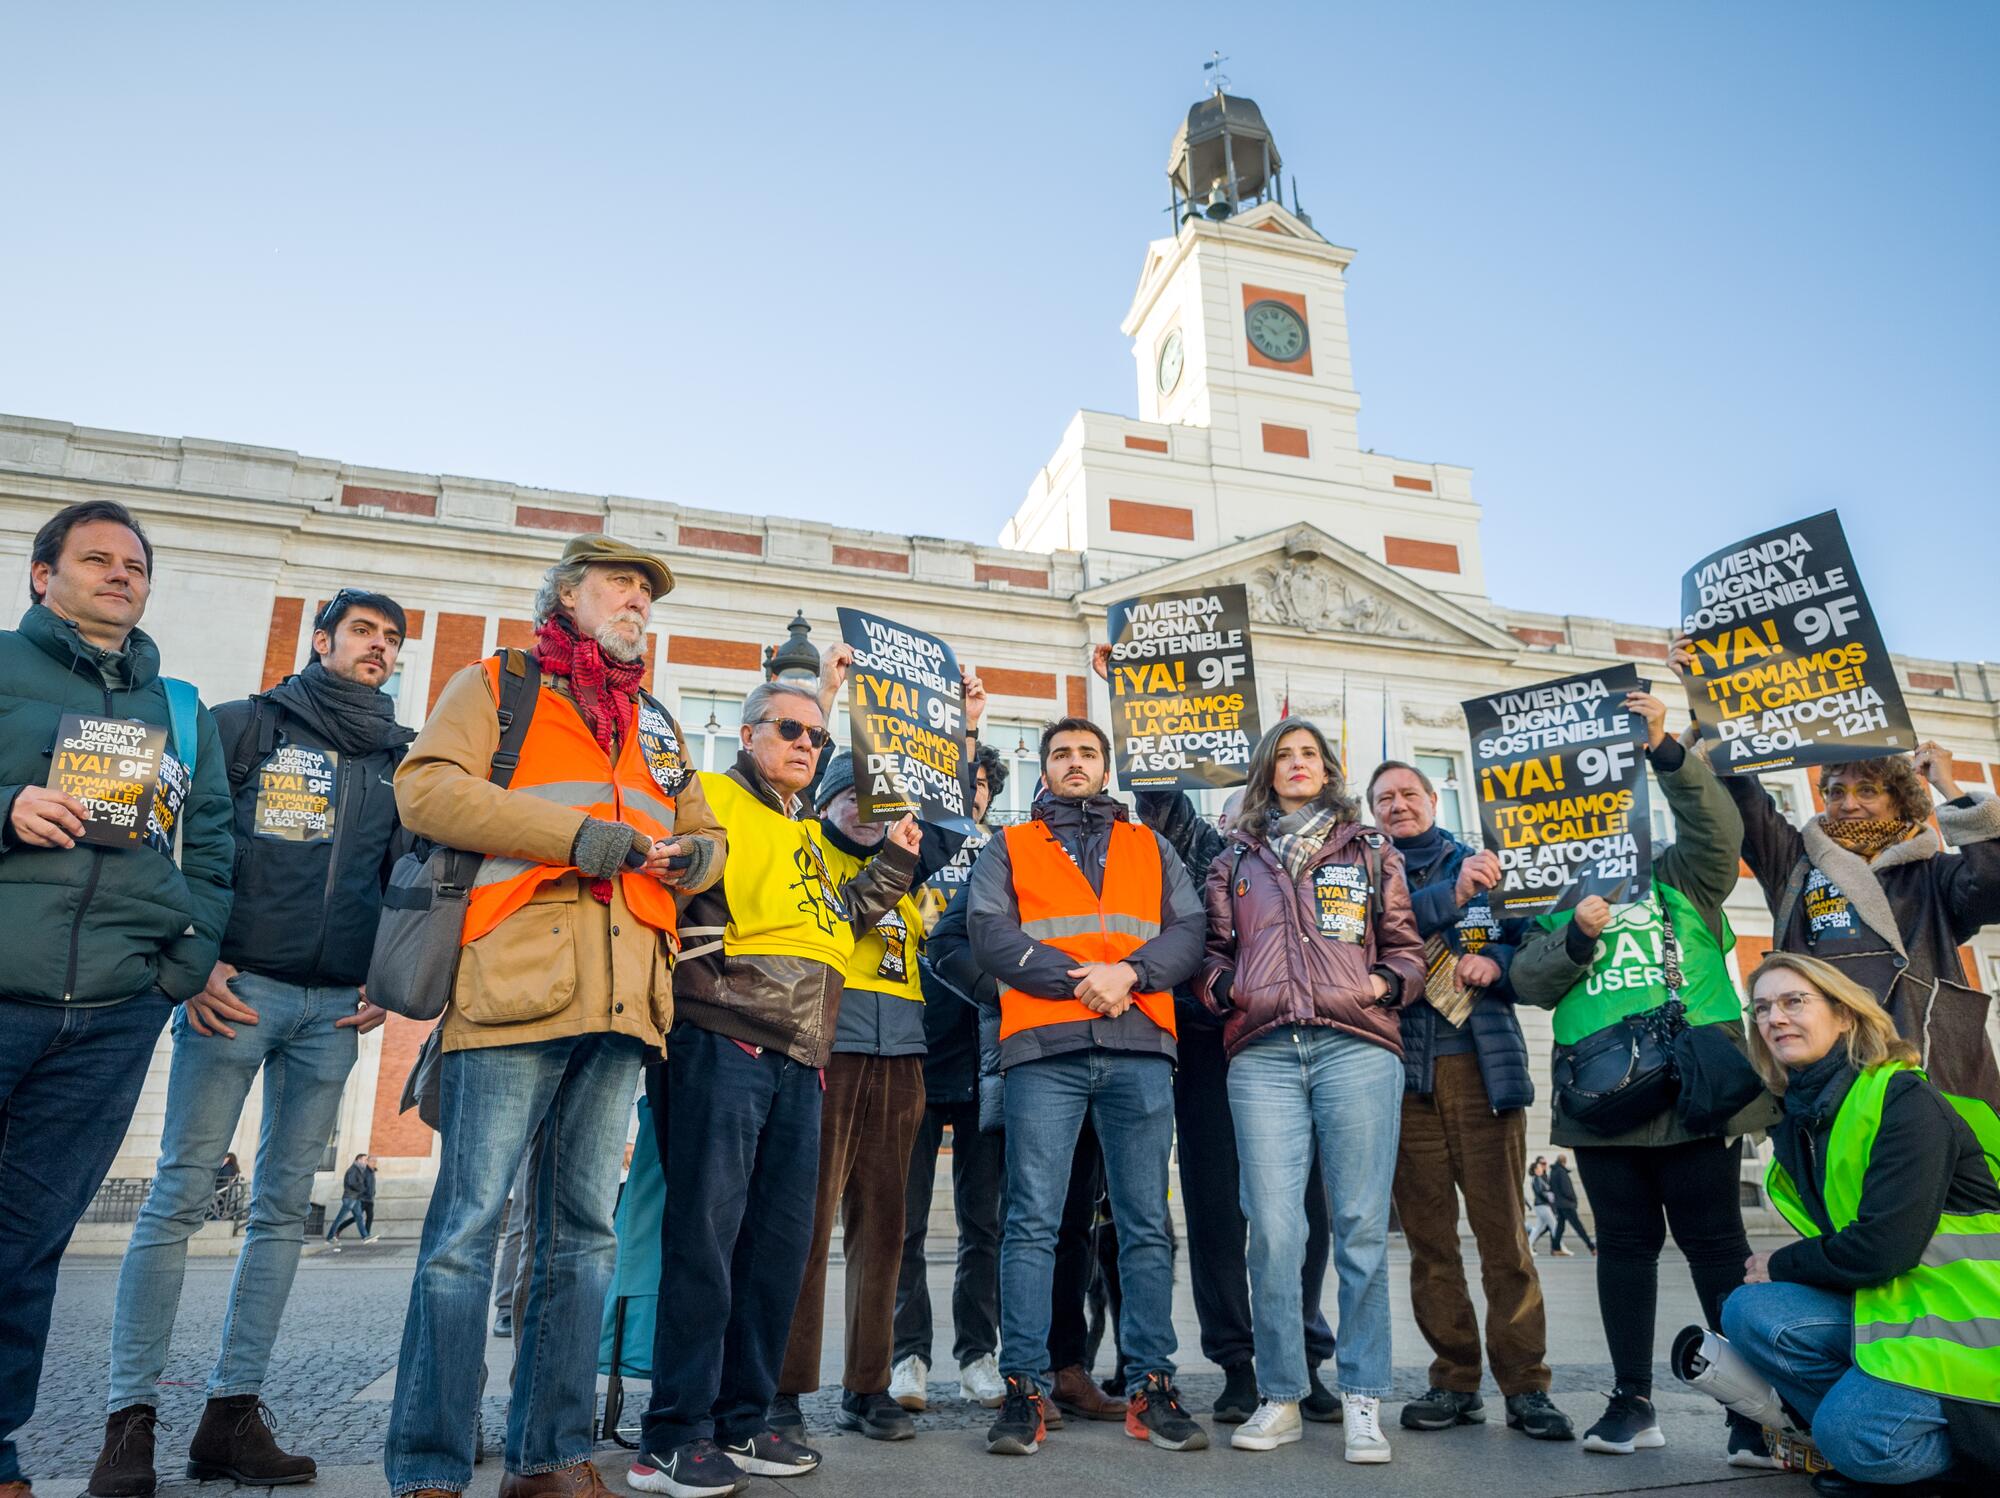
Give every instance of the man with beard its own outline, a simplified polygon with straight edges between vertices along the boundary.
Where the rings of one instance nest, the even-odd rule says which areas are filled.
[[[296,1270],[313,1182],[361,1036],[385,1017],[363,993],[384,886],[399,828],[391,779],[414,733],[398,724],[385,690],[405,636],[405,611],[382,594],[342,588],[314,619],[313,659],[267,693],[214,710],[232,793],[239,897],[209,979],[173,1021],[174,1049],[158,1168],[121,1267],[110,1347],[109,1419],[89,1491],[97,1498],[138,1498],[154,1492],[153,1431],[191,1237],[206,1219],[214,1179],[254,1080],[264,1075],[263,1116],[250,1211],[203,1413],[189,1445],[189,1467],[197,1475],[258,1485],[311,1480],[315,1463],[280,1449],[259,1411],[259,1394]]]

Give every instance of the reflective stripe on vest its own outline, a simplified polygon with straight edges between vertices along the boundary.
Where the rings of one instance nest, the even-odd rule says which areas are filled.
[[[1025,934],[1085,963],[1121,961],[1159,933],[1164,875],[1157,836],[1142,825],[1123,820],[1113,823],[1100,896],[1045,824],[1038,820],[1004,828],[1021,928]],[[1104,1018],[1079,1001],[1047,999],[1003,986],[1001,990],[1001,1039],[1031,1028]],[[1176,1034],[1174,1010],[1170,993],[1134,993],[1135,1006],[1169,1035]]]
[[[1871,1376],[1945,1397],[2000,1405],[2000,1213],[1944,1213],[1918,1266],[1882,1284],[1861,1288],[1854,1296],[1855,1364]],[[1899,1072],[1916,1069],[1894,1061],[1861,1071],[1843,1099],[1829,1136],[1825,1189],[1826,1210],[1836,1232],[1847,1228],[1858,1217],[1863,1183],[1879,1129],[1888,1086]],[[1796,1183],[1774,1157],[1767,1171],[1767,1188],[1774,1205],[1805,1238],[1821,1236]],[[2000,1184],[2000,1121],[1985,1103],[1941,1093],[1972,1128],[1986,1154],[1988,1168]]]
[[[544,684],[508,790],[604,820],[624,822],[651,839],[672,837],[676,800],[653,777],[640,742],[635,711],[633,729],[624,736],[616,765],[611,765],[575,705]],[[468,944],[491,931],[527,904],[538,887],[576,871],[572,865],[551,865],[514,857],[490,856],[481,861],[468,901],[461,943]],[[676,943],[677,909],[673,895],[656,880],[627,870],[619,878],[626,905],[632,915]],[[496,703],[500,699],[498,657],[483,662]]]

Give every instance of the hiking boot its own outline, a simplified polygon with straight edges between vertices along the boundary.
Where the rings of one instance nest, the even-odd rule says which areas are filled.
[[[729,1459],[750,1476],[785,1478],[809,1474],[817,1470],[823,1459],[819,1451],[766,1430],[753,1435],[742,1441],[724,1444],[721,1449]]]
[[[1376,1397],[1342,1393],[1345,1461],[1358,1464],[1378,1464],[1390,1462],[1392,1455],[1391,1445],[1379,1425],[1380,1399]]]
[[[841,1428],[857,1431],[870,1439],[892,1441],[912,1439],[916,1432],[912,1416],[884,1391],[861,1393],[843,1390],[834,1421]]]
[[[1481,1396],[1478,1392],[1464,1393],[1433,1386],[1419,1399],[1407,1402],[1401,1409],[1400,1422],[1403,1427],[1414,1430],[1433,1431],[1451,1428],[1457,1425],[1485,1423],[1486,1413]]]
[[[767,1424],[769,1429],[786,1440],[800,1444],[805,1443],[805,1426],[797,1395],[780,1393],[775,1395],[771,1405]]]
[[[1304,1434],[1297,1401],[1263,1400],[1247,1422],[1241,1424],[1231,1435],[1230,1443],[1233,1448],[1263,1451],[1300,1441]]]
[[[154,1458],[155,1427],[159,1424],[156,1410],[150,1405],[135,1404],[108,1415],[104,1443],[86,1488],[92,1498],[150,1498],[157,1486]]]
[[[671,1498],[725,1498],[749,1488],[749,1476],[713,1440],[700,1439],[675,1447],[662,1458],[642,1448],[628,1472],[628,1485],[641,1492],[664,1494]]]
[[[1168,1375],[1155,1372],[1147,1375],[1144,1385],[1130,1397],[1125,1419],[1125,1430],[1128,1435],[1169,1450],[1180,1451],[1206,1449],[1210,1443],[1208,1433],[1186,1413]]]
[[[922,1412],[927,1409],[927,1367],[920,1357],[912,1355],[897,1362],[894,1366],[888,1392],[900,1407],[907,1411]]]
[[[1225,1388],[1211,1409],[1215,1420],[1222,1424],[1240,1424],[1248,1420],[1260,1407],[1258,1392],[1253,1364],[1245,1363],[1225,1369]]]
[[[1109,1421],[1124,1418],[1128,1412],[1127,1401],[1106,1395],[1090,1377],[1081,1365],[1072,1365],[1054,1374],[1052,1402],[1060,1409],[1084,1419]]]
[[[1737,1467],[1779,1470],[1784,1465],[1771,1453],[1762,1426],[1733,1411],[1728,1413],[1727,1464]]]
[[[1552,1441],[1570,1441],[1575,1439],[1573,1424],[1569,1416],[1555,1406],[1545,1391],[1529,1391],[1505,1397],[1506,1427],[1522,1432],[1532,1439]]]
[[[1603,1416],[1584,1434],[1583,1447],[1587,1451],[1609,1454],[1632,1454],[1637,1450],[1663,1447],[1666,1443],[1650,1398],[1620,1386],[1614,1390]]]
[[[1309,1371],[1310,1392],[1300,1402],[1300,1413],[1305,1420],[1321,1423],[1340,1423],[1344,1417],[1340,1397],[1329,1390],[1320,1378],[1319,1372],[1316,1368]]]
[[[274,1419],[257,1393],[209,1399],[190,1442],[186,1472],[189,1477],[204,1481],[225,1477],[245,1486],[275,1486],[311,1482],[317,1474],[313,1459],[284,1452],[274,1439]]]
[[[998,1408],[1004,1401],[1005,1385],[998,1370],[995,1355],[988,1353],[959,1366],[959,1380],[961,1396],[966,1401],[987,1408]]]
[[[1027,1381],[1012,1375],[1005,1377],[1006,1391],[998,1418],[988,1431],[987,1446],[988,1453],[1008,1455],[1033,1455],[1047,1434],[1041,1394]]]
[[[534,1474],[505,1473],[499,1488],[499,1498],[614,1498],[612,1490],[607,1487],[591,1461],[583,1460],[564,1468]]]

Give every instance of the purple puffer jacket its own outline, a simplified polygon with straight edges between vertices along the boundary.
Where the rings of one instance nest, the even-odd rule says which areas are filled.
[[[1204,891],[1209,921],[1205,963],[1197,987],[1202,1001],[1223,1018],[1225,1047],[1231,1055],[1269,1031],[1282,1026],[1330,1026],[1401,1054],[1399,1008],[1422,998],[1425,966],[1400,855],[1383,836],[1381,887],[1367,892],[1365,930],[1356,932],[1357,896],[1368,880],[1366,848],[1370,830],[1350,821],[1336,828],[1295,883],[1275,855],[1262,841],[1238,831],[1211,866]],[[1369,978],[1378,971],[1390,985],[1387,1001],[1374,1000]],[[1361,935],[1359,943],[1338,939],[1342,931]]]

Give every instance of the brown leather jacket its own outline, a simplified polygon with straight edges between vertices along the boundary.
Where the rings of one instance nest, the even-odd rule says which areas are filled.
[[[1286,1026],[1331,1026],[1401,1055],[1399,1008],[1422,997],[1424,982],[1422,951],[1399,854],[1386,838],[1350,821],[1337,827],[1295,882],[1263,840],[1238,830],[1210,867],[1205,892],[1209,923],[1205,964],[1196,989],[1203,1002],[1223,1019],[1225,1048],[1231,1055],[1271,1030]],[[1367,883],[1366,838],[1381,837],[1380,886],[1368,890],[1361,941],[1339,939],[1355,891]],[[1380,973],[1390,986],[1387,1000],[1375,1000],[1369,980],[1371,973]]]

